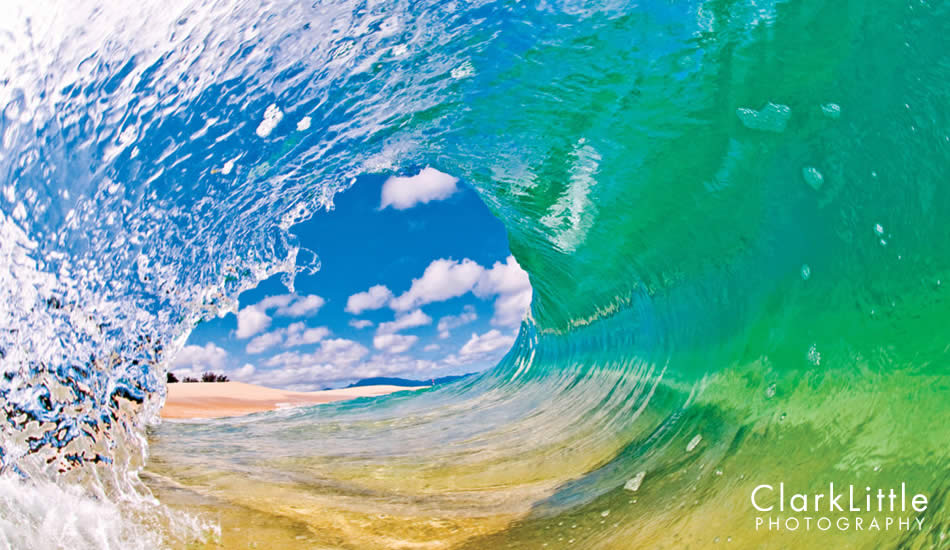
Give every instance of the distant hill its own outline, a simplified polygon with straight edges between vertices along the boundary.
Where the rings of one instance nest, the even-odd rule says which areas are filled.
[[[415,387],[446,384],[457,381],[473,375],[476,373],[466,373],[468,374],[441,377],[432,379],[422,380],[415,380],[393,377],[375,377],[363,379],[347,386],[348,388],[357,387],[379,385],[389,385],[407,387]]]

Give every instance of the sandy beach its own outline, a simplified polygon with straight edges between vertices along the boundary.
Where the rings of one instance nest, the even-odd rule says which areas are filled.
[[[427,387],[406,387],[390,385],[379,385],[309,392],[297,392],[271,388],[238,382],[226,382],[222,383],[179,383],[169,384],[165,403],[160,417],[169,419],[212,418],[236,416],[288,407],[334,402],[363,397],[379,396],[400,391],[413,391]]]

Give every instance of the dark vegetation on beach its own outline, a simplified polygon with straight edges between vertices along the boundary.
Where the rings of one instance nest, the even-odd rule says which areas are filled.
[[[389,385],[405,387],[431,386],[451,383],[466,378],[475,374],[474,372],[461,375],[449,376],[423,380],[416,380],[392,377],[375,377],[363,379],[349,385],[348,388],[378,385]]]
[[[211,372],[207,372],[203,373],[200,380],[196,378],[187,376],[180,380],[178,378],[174,373],[169,371],[167,374],[167,383],[176,383],[180,381],[184,383],[211,382],[228,382],[229,380],[227,376],[222,374],[218,374]]]

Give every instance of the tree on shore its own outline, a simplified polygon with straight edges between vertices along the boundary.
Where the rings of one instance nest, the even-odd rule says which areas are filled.
[[[180,382],[187,383],[208,382],[228,382],[229,378],[223,374],[218,374],[211,372],[206,372],[202,374],[200,379],[190,376],[186,376],[180,379],[172,372],[170,370],[167,374],[167,383],[175,383]]]

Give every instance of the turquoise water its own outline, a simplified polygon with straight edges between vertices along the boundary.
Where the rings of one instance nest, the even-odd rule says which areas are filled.
[[[934,2],[564,2],[435,3],[175,3],[132,8],[83,4],[60,12],[15,5],[16,16],[2,23],[0,148],[0,281],[0,397],[6,416],[0,444],[2,535],[9,546],[134,547],[196,543],[346,548],[647,547],[943,547],[947,531],[947,307],[950,126],[948,118],[947,5]],[[420,394],[204,423],[169,423],[147,429],[162,400],[165,366],[199,320],[234,310],[236,295],[274,273],[310,272],[320,264],[287,231],[298,220],[318,215],[361,174],[430,164],[471,184],[508,231],[510,249],[532,280],[533,303],[516,345],[496,368],[473,380]],[[755,529],[748,495],[757,484],[783,482],[809,491],[834,483],[913,487],[931,498],[922,530],[764,533]],[[50,532],[42,502],[62,502],[70,521]],[[307,131],[294,124],[306,115],[313,120]]]

